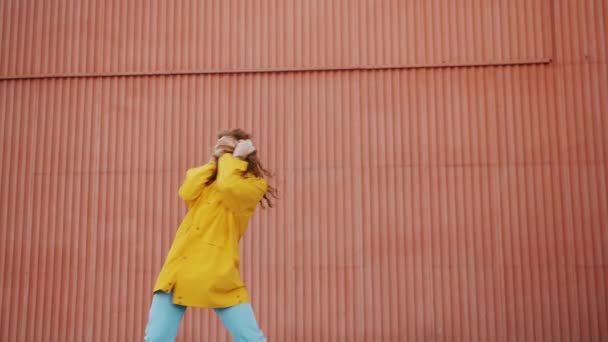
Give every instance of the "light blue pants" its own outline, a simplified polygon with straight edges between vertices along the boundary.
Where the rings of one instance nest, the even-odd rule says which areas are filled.
[[[145,342],[174,342],[182,319],[187,307],[178,305],[172,303],[173,293],[155,292],[149,313],[149,319],[145,331]],[[236,342],[265,342],[266,340],[258,325],[250,303],[243,303],[228,308],[218,309],[214,309],[220,318],[226,328],[230,333]]]

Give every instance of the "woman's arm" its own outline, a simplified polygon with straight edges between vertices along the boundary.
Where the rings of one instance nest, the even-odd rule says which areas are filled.
[[[226,153],[219,158],[218,173],[216,186],[221,195],[224,200],[225,205],[234,210],[238,210],[241,208],[254,207],[262,198],[267,190],[267,183],[263,178],[257,177],[242,177],[247,169],[248,163],[247,162],[237,158],[230,154]]]
[[[215,172],[217,168],[217,163],[212,161],[202,166],[193,168],[192,168],[187,171],[185,179],[178,191],[179,196],[185,201],[190,209],[201,194],[206,185],[206,183]]]

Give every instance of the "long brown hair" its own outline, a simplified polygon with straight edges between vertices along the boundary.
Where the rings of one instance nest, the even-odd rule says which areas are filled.
[[[275,175],[270,171],[264,168],[257,154],[256,150],[245,159],[248,163],[247,172],[253,173],[256,177],[265,178],[271,178]],[[237,140],[244,140],[251,139],[251,134],[239,128],[230,130],[223,131],[218,134],[218,139],[229,135]],[[263,199],[269,207],[273,208],[272,198],[278,198],[278,191],[275,187],[268,185],[267,192],[264,194]],[[216,180],[217,176],[217,170],[210,178],[206,184],[210,184]],[[265,208],[263,200],[260,205]]]

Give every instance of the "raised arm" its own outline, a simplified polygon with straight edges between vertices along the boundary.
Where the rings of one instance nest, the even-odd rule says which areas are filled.
[[[189,169],[186,174],[185,179],[179,189],[178,193],[181,198],[185,201],[189,208],[192,207],[201,194],[206,185],[206,183],[215,172],[217,168],[217,163],[212,161],[204,165]]]
[[[255,207],[267,191],[267,183],[263,178],[251,176],[245,176],[248,164],[247,162],[237,158],[230,154],[226,153],[219,158],[218,175],[216,182],[217,189],[220,192],[226,206],[234,210],[239,210],[243,208]]]

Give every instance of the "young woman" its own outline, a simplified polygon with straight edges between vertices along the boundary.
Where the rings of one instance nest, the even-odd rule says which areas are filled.
[[[156,283],[145,334],[145,342],[163,342],[174,341],[185,311],[187,307],[213,308],[235,341],[266,341],[253,313],[246,287],[240,277],[239,268],[240,259],[238,245],[259,202],[264,200],[268,206],[273,207],[269,196],[276,197],[276,189],[268,185],[264,177],[272,175],[259,163],[256,151],[249,134],[239,129],[220,133],[211,159],[207,164],[188,170],[184,181],[179,190],[179,195],[188,206],[188,211],[179,228]]]

